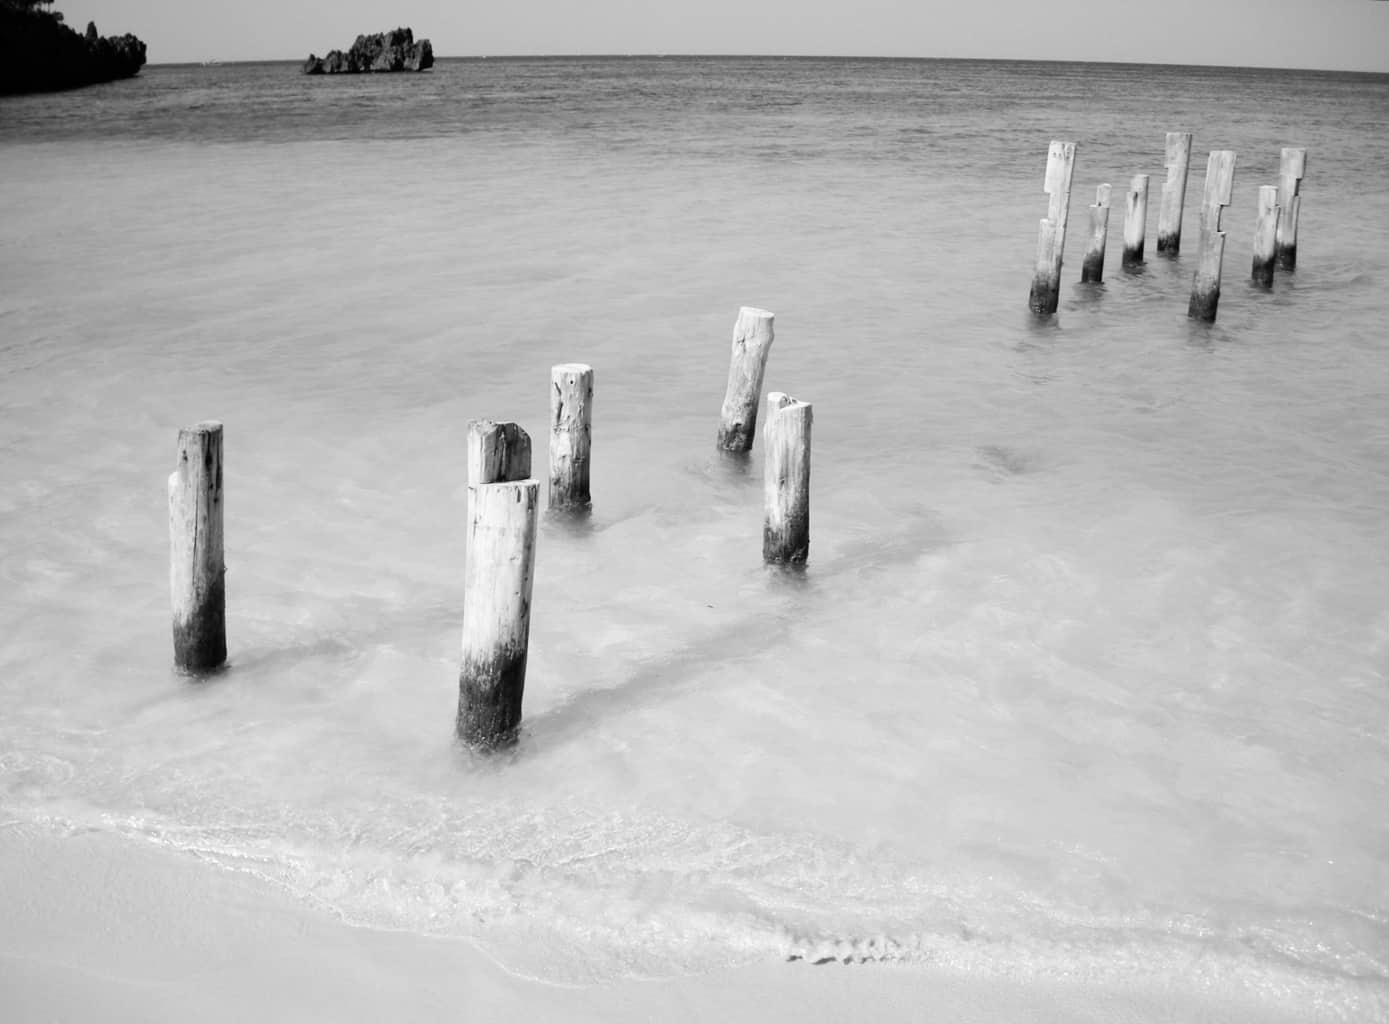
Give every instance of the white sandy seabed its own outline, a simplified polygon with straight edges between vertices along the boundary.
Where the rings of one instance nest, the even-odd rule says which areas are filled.
[[[1306,1009],[1236,1002],[1210,991],[1098,987],[1077,982],[1021,983],[956,975],[921,965],[769,963],[693,976],[579,987],[546,984],[512,975],[469,941],[352,927],[302,903],[259,878],[209,864],[185,854],[103,833],[56,836],[31,826],[0,823],[0,1005],[7,1023],[83,1021],[470,1021],[550,1020],[582,1022],[695,1021],[902,1021],[1144,1024],[1240,1021],[1267,1024],[1313,1021]]]

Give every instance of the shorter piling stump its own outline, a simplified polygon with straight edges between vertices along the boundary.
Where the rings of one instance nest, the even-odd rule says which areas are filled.
[[[538,481],[529,480],[470,485],[470,515],[465,576],[461,664],[455,733],[469,747],[485,751],[514,743],[521,720],[526,671],[539,495]]]
[[[809,500],[812,406],[779,392],[772,392],[767,395],[768,411],[764,441],[764,505],[763,558],[767,564],[803,564],[807,561],[810,537],[810,507]]]
[[[468,428],[467,468],[469,485],[523,480],[531,476],[532,442],[526,431],[514,422],[502,422],[481,419],[470,422]]]
[[[774,315],[768,311],[752,307],[741,307],[734,327],[727,387],[722,407],[717,444],[719,449],[730,452],[746,452],[751,450],[755,436],[762,384],[769,354],[774,338]]]
[[[172,628],[175,666],[183,671],[198,672],[216,668],[226,661],[224,532],[223,513],[223,423],[209,420],[179,431],[177,468],[168,480]]]

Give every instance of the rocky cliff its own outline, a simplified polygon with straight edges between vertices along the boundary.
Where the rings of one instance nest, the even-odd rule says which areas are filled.
[[[414,40],[412,30],[407,27],[384,33],[359,36],[348,51],[332,50],[323,58],[310,54],[303,67],[304,72],[310,74],[355,73],[406,71],[423,71],[432,66],[434,61],[431,43],[428,39]]]
[[[100,38],[94,23],[88,24],[85,34],[80,34],[62,23],[62,14],[41,9],[50,5],[42,0],[0,0],[0,94],[65,89],[134,76],[146,62],[146,45],[132,34]]]

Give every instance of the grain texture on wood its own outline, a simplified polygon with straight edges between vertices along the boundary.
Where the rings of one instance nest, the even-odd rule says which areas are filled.
[[[584,509],[590,505],[591,431],[594,376],[593,369],[585,364],[569,363],[552,366],[550,397],[549,485],[548,504],[551,509]]]
[[[810,504],[809,500],[812,406],[779,392],[772,392],[767,395],[768,411],[764,441],[764,514],[763,551],[764,561],[771,564],[804,564],[808,557],[810,534]]]
[[[1149,174],[1138,174],[1133,177],[1126,199],[1126,205],[1122,264],[1126,267],[1135,267],[1144,263],[1144,255],[1149,186]]]
[[[732,452],[747,452],[753,447],[763,380],[767,361],[774,337],[774,315],[768,311],[752,307],[741,307],[733,331],[727,387],[722,407],[717,445],[720,449]]]
[[[514,422],[502,422],[480,419],[469,422],[468,429],[467,462],[468,483],[472,485],[522,480],[531,476],[532,448],[531,439],[526,431]]]
[[[1039,224],[1037,252],[1033,280],[1029,297],[1029,307],[1034,313],[1051,314],[1058,308],[1062,264],[1076,149],[1075,143],[1053,140],[1049,146],[1047,167],[1044,179],[1044,191],[1049,195],[1048,214]]]
[[[1157,252],[1175,257],[1179,252],[1185,195],[1188,182],[1192,133],[1168,132],[1166,136],[1166,153],[1165,157],[1166,177],[1163,185],[1158,229]]]
[[[470,486],[470,516],[465,573],[462,648],[456,728],[457,736],[471,747],[486,750],[513,743],[520,723],[527,662],[533,574],[539,500],[539,483],[533,479]]]
[[[1209,158],[1201,210],[1198,266],[1195,272],[1188,312],[1189,318],[1210,323],[1216,319],[1221,286],[1221,270],[1226,236],[1220,224],[1223,209],[1230,204],[1236,156],[1233,151],[1211,151]]]
[[[1110,184],[1102,184],[1097,187],[1096,202],[1089,208],[1090,218],[1090,231],[1082,268],[1082,282],[1102,282],[1110,212],[1111,188]]]
[[[170,548],[170,579],[173,641],[176,667],[194,673],[215,668],[226,662],[224,530],[223,515],[223,424],[217,421],[205,421],[179,432],[177,468],[168,481]]]
[[[1272,286],[1275,272],[1276,232],[1280,217],[1280,209],[1278,205],[1278,187],[1266,185],[1259,188],[1257,219],[1254,232],[1251,279],[1255,284],[1266,288]]]
[[[1305,174],[1306,148],[1283,148],[1281,152],[1278,202],[1281,212],[1276,241],[1277,262],[1280,269],[1295,270],[1297,258],[1298,230],[1302,182]]]

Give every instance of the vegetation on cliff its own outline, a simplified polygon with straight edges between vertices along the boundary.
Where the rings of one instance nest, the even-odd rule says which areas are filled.
[[[50,10],[53,0],[0,0],[0,94],[67,89],[136,75],[146,60],[146,45],[132,34],[101,38],[93,22],[80,34],[64,24],[62,14]]]

